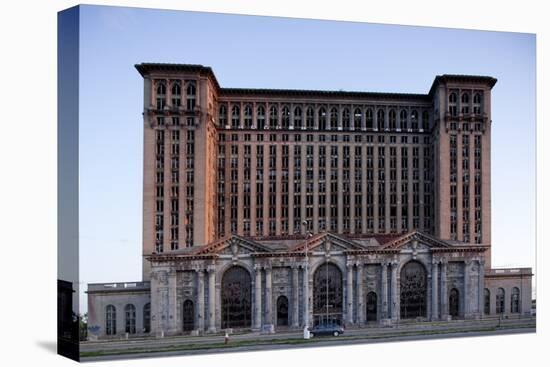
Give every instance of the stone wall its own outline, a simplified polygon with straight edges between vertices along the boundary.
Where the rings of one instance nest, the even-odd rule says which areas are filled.
[[[88,287],[88,334],[90,339],[102,338],[106,337],[111,338],[120,338],[125,337],[125,310],[126,305],[131,304],[135,306],[136,314],[136,335],[144,335],[144,309],[145,305],[151,302],[151,294],[148,282],[135,282],[133,283],[90,284]],[[113,305],[116,309],[116,335],[106,335],[106,309],[108,305]]]

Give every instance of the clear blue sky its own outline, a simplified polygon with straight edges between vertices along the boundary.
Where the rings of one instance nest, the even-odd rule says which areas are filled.
[[[142,78],[132,65],[143,62],[196,63],[213,67],[220,84],[226,87],[289,88],[427,93],[435,76],[443,73],[491,75],[499,80],[492,93],[492,242],[493,266],[535,266],[535,35],[527,34],[293,19],[93,6],[81,6],[80,37],[80,279],[82,283],[141,280],[142,190],[142,129],[143,89]],[[86,298],[81,295],[81,310],[86,310]]]

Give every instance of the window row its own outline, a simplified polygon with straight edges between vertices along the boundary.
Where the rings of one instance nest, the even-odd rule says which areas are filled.
[[[184,90],[184,84],[180,81],[171,82],[171,87],[168,89],[166,81],[156,81],[155,96],[155,105],[157,110],[162,110],[169,106],[173,108],[178,108],[182,106],[182,101],[185,100],[187,110],[193,110],[196,105],[196,101],[197,91],[195,82],[187,82]],[[185,89],[185,95],[182,93]]]
[[[448,99],[448,111],[450,115],[456,117],[459,112],[464,115],[468,115],[472,113],[475,115],[479,115],[483,113],[482,104],[482,92],[475,92],[472,99],[470,92],[458,92],[454,91],[449,94]],[[459,94],[460,96],[460,103],[459,100]]]
[[[328,109],[324,107],[316,108],[312,106],[303,108],[299,106],[292,107],[288,106],[279,107],[275,105],[270,106],[268,111],[264,105],[256,106],[255,111],[252,104],[221,104],[219,108],[218,123],[221,128],[270,129],[306,129],[329,130],[360,130],[364,129],[393,130],[428,130],[430,126],[430,114],[426,109],[420,114],[416,108],[411,111],[407,109],[381,108],[357,108],[353,109],[348,107],[341,108],[333,107]]]
[[[515,287],[511,289],[510,306],[509,313],[520,313],[521,309],[520,305],[521,303],[520,292],[519,288]],[[502,288],[498,288],[496,292],[495,301],[495,310],[494,308],[496,314],[504,314],[506,310],[505,305],[505,290]],[[484,314],[491,314],[491,293],[489,289],[484,289]]]
[[[130,334],[137,334],[136,321],[136,307],[132,304],[127,304],[124,308],[124,332]],[[106,335],[117,335],[117,311],[115,305],[107,305],[105,311],[105,327]],[[142,319],[142,333],[149,333],[151,329],[151,307],[150,302],[143,306]]]

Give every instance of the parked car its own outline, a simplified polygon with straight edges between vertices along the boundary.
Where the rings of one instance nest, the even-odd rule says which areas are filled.
[[[337,336],[344,333],[344,329],[342,326],[335,323],[322,323],[317,325],[310,329],[310,337],[313,337],[319,335],[328,335]]]

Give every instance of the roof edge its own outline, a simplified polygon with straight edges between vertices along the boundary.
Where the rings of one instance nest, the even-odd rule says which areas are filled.
[[[336,96],[362,98],[390,98],[401,99],[406,98],[427,101],[433,97],[437,85],[451,81],[481,83],[493,88],[497,81],[494,77],[482,75],[452,74],[444,74],[436,76],[427,94],[419,93],[374,92],[366,91],[322,90],[298,89],[250,88],[222,88],[219,83],[212,68],[208,66],[197,64],[161,63],[148,63],[146,62],[133,65],[143,78],[148,76],[153,72],[197,72],[210,77],[221,96],[228,95],[254,94],[265,95],[279,95],[332,97]]]

